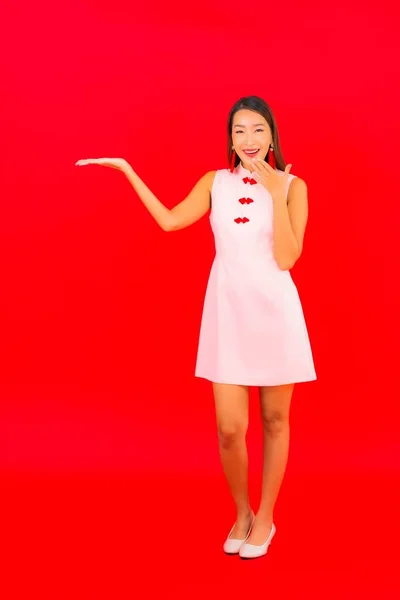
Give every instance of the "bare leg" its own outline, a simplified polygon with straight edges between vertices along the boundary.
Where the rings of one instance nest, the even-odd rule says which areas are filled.
[[[240,539],[246,537],[251,521],[251,511],[248,492],[248,459],[246,443],[246,436],[248,425],[248,414],[249,390],[247,386],[213,383],[219,441],[219,450],[224,473],[237,509],[237,521],[231,537]]]
[[[288,458],[290,433],[289,420],[290,405],[293,392],[294,384],[260,388],[260,403],[264,434],[263,473],[261,502],[250,538],[247,543],[258,545],[264,544],[272,526],[274,507],[285,472]]]

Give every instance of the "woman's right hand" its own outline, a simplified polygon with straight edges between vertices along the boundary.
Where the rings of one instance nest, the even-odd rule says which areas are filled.
[[[78,160],[75,164],[75,166],[84,166],[93,164],[94,165],[98,165],[115,169],[122,171],[128,166],[128,162],[122,158],[93,158],[89,159],[84,159]]]

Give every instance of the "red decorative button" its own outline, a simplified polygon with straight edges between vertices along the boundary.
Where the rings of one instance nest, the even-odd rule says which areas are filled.
[[[240,198],[239,201],[242,205],[245,204],[250,204],[254,202],[254,200],[250,198]]]
[[[247,217],[242,218],[240,217],[237,218],[233,220],[238,224],[242,223],[246,223],[250,221],[249,220]]]
[[[243,177],[243,182],[246,183],[250,183],[250,185],[254,185],[258,183],[257,182],[255,179],[247,177],[245,177],[244,179]]]

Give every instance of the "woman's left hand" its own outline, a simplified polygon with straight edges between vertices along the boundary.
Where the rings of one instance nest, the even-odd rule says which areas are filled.
[[[265,161],[261,159],[256,158],[252,160],[254,178],[264,186],[273,198],[284,198],[286,201],[286,194],[288,178],[292,165],[288,164],[286,167],[283,175],[281,175]]]

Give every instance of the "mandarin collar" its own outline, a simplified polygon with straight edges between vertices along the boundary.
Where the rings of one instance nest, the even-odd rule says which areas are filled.
[[[242,163],[240,161],[239,163],[235,169],[235,171],[239,176],[243,178],[246,177],[251,177],[251,176],[254,172],[243,167]]]

